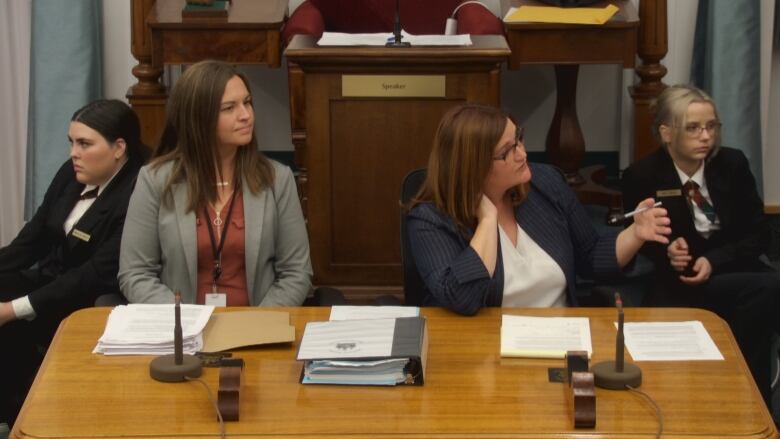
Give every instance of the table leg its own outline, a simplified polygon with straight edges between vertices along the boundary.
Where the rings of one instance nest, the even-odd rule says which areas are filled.
[[[608,217],[620,212],[622,208],[622,197],[620,192],[603,187],[606,177],[604,166],[589,167],[581,171],[580,166],[585,153],[585,144],[576,111],[576,91],[579,65],[555,65],[557,96],[556,108],[546,141],[546,149],[549,160],[564,172],[567,182],[575,191],[581,203],[605,205],[609,208]]]
[[[546,146],[547,155],[552,163],[562,169],[565,174],[568,183],[574,187],[583,184],[584,180],[578,170],[585,153],[585,144],[576,111],[576,96],[577,80],[579,65],[555,65],[555,71],[556,75],[557,99],[555,111],[552,122],[547,135]]]

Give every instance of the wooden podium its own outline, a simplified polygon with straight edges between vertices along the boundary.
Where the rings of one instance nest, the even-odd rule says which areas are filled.
[[[443,113],[453,106],[466,102],[499,105],[500,66],[511,53],[503,36],[472,36],[473,45],[465,47],[418,47],[404,48],[366,47],[317,47],[314,37],[297,34],[284,51],[288,61],[292,134],[302,202],[308,224],[315,285],[337,286],[345,290],[350,299],[368,299],[378,292],[400,293],[401,277],[399,228],[399,197],[401,181],[410,170],[426,166],[435,130]],[[391,287],[389,291],[377,287]]]

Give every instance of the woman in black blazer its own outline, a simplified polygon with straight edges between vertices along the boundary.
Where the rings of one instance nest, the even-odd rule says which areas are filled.
[[[9,245],[0,249],[0,350],[3,356],[0,366],[0,422],[13,421],[40,362],[39,347],[48,345],[59,322],[72,311],[92,305],[99,294],[119,292],[117,281],[119,247],[126,210],[138,170],[142,164],[144,149],[140,139],[140,125],[137,116],[125,103],[117,100],[98,100],[74,112],[69,129],[70,159],[60,168],[49,187],[42,203],[32,218]]]
[[[657,100],[653,133],[663,147],[624,170],[623,179],[624,208],[628,209],[638,200],[653,196],[664,204],[671,220],[672,233],[669,246],[654,243],[644,247],[642,251],[654,262],[657,273],[655,287],[646,298],[646,304],[654,306],[694,306],[712,310],[728,321],[767,404],[770,397],[770,350],[772,333],[777,330],[780,295],[780,276],[758,259],[768,248],[770,234],[764,207],[746,158],[740,150],[719,146],[720,125],[716,105],[707,94],[692,86],[678,85],[666,89]]]

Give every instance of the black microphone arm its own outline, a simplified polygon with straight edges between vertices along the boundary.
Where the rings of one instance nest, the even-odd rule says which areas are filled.
[[[411,43],[407,42],[402,42],[401,26],[400,19],[400,0],[396,0],[396,7],[394,23],[394,37],[393,41],[389,41],[386,43],[386,47],[400,48],[407,47],[411,47]]]

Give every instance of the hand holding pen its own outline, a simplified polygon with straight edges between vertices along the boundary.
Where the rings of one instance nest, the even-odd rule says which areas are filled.
[[[610,217],[607,222],[610,225],[615,225],[619,224],[623,222],[627,219],[646,211],[652,208],[656,208],[662,206],[662,201],[657,201],[653,205],[640,207],[632,211],[628,212],[624,214],[620,214]]]

